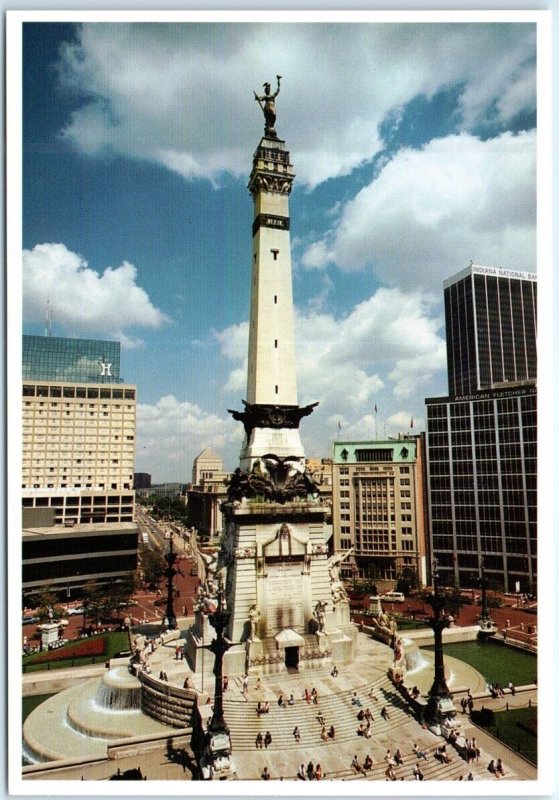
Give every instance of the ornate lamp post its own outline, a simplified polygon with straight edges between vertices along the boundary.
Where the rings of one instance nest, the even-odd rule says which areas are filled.
[[[223,657],[232,644],[224,635],[224,631],[228,625],[230,613],[225,607],[223,599],[223,588],[220,582],[217,596],[218,602],[217,610],[208,615],[209,621],[216,632],[216,636],[207,647],[215,656],[213,672],[215,677],[214,700],[213,712],[207,731],[206,746],[203,758],[203,771],[207,769],[207,777],[212,778],[215,771],[220,772],[227,772],[233,767],[230,758],[231,751],[230,732],[224,717],[223,704]]]
[[[454,713],[454,708],[445,677],[442,638],[442,631],[449,626],[448,618],[444,611],[447,600],[440,591],[437,559],[433,563],[433,591],[426,600],[433,610],[433,616],[429,619],[429,623],[434,633],[434,666],[435,670],[434,681],[429,692],[428,709],[429,718],[435,725],[439,725],[448,715]]]
[[[480,638],[484,639],[495,634],[497,630],[497,627],[491,617],[487,600],[487,592],[488,580],[485,575],[484,566],[484,559],[481,557],[480,564],[481,576],[480,581],[482,605],[480,617],[480,629],[479,634]]]
[[[482,623],[490,619],[490,614],[488,608],[486,591],[487,589],[487,579],[485,575],[484,566],[484,560],[485,559],[481,558],[480,563],[480,567],[481,575],[480,580],[482,603],[482,607],[481,612],[480,619]]]
[[[169,630],[177,630],[177,620],[173,605],[173,579],[178,571],[174,567],[178,557],[173,548],[173,538],[171,534],[168,552],[164,556],[167,563],[166,575],[167,579],[167,593],[166,616],[168,623]]]

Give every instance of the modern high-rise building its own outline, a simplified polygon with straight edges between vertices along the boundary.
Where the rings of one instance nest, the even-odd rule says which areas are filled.
[[[353,557],[344,568],[346,577],[351,577],[355,566],[355,577],[381,581],[393,581],[402,577],[414,583],[426,581],[425,519],[423,445],[422,438],[418,436],[387,440],[335,442],[332,469],[332,484],[334,547],[336,551],[346,551],[353,547]]]
[[[22,434],[22,502],[24,508],[53,508],[57,524],[132,522],[134,507],[133,477],[134,473],[136,387],[119,382],[120,343],[50,337],[23,336]]]
[[[509,590],[535,591],[537,575],[537,487],[536,280],[533,274],[472,265],[444,283],[448,364],[449,397],[427,398],[427,460],[431,549],[438,562],[441,575],[450,585],[473,586],[479,578],[482,559],[489,579]]]
[[[535,274],[470,264],[466,269],[444,282],[444,289],[449,396],[468,394],[510,383],[535,380],[537,368],[536,339],[537,284]]]
[[[22,586],[24,594],[30,594],[47,584],[69,596],[76,589],[79,593],[88,581],[129,580],[137,567],[138,531],[134,519],[134,468],[136,388],[122,383],[120,377],[120,344],[116,342],[51,337],[23,336],[22,434]]]
[[[24,335],[22,347],[22,372],[23,380],[44,381],[57,381],[81,383],[120,383],[120,343],[115,341],[93,340],[46,336]]]

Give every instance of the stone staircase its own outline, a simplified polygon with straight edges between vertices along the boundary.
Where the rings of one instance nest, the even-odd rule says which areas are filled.
[[[403,755],[403,764],[394,768],[397,781],[406,780],[414,780],[413,771],[415,764],[419,763],[425,781],[459,781],[462,776],[464,782],[471,771],[474,781],[484,780],[497,781],[517,780],[518,776],[509,769],[505,768],[505,777],[498,779],[496,778],[486,769],[491,757],[482,751],[479,762],[468,763],[447,745],[447,751],[452,760],[450,764],[442,763],[434,757],[438,744],[434,744],[429,747],[422,748],[428,756],[428,762],[413,755]],[[387,780],[385,774],[387,766],[385,761],[374,764],[367,774],[357,773],[352,768],[326,775],[327,780]]]
[[[386,677],[381,677],[376,682],[334,693],[321,694],[320,679],[329,676],[329,672],[315,670],[312,674],[319,696],[318,704],[308,703],[302,698],[300,688],[301,674],[294,680],[282,673],[281,682],[273,687],[268,676],[266,689],[261,695],[252,691],[248,703],[240,696],[240,680],[235,679],[232,696],[227,693],[224,697],[224,715],[230,729],[233,751],[255,750],[255,738],[259,732],[263,735],[269,730],[272,735],[272,742],[268,750],[286,750],[312,746],[328,746],[335,747],[335,743],[355,740],[359,723],[357,719],[358,708],[350,701],[355,690],[364,707],[370,707],[374,717],[371,727],[372,740],[402,725],[409,720],[409,714],[400,696]],[[325,743],[320,736],[322,727],[316,718],[319,712],[323,713],[327,730],[333,723],[336,733],[335,739]],[[288,698],[293,690],[295,705],[284,708],[278,706],[277,701],[281,692]],[[258,700],[267,700],[270,704],[270,713],[259,716],[255,713]],[[385,720],[379,715],[383,705],[387,706],[390,716],[390,720]],[[300,727],[301,741],[296,743],[293,734],[295,726]],[[378,703],[367,696],[371,689],[378,698]]]

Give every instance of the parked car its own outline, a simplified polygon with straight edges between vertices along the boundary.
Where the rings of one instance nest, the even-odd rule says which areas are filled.
[[[401,603],[405,602],[405,595],[401,592],[391,591],[381,595],[381,601]]]
[[[32,615],[27,615],[22,617],[22,624],[26,624],[35,623],[40,621],[40,617]]]
[[[81,615],[85,612],[83,607],[72,607],[74,608],[69,608],[66,612],[68,616]]]

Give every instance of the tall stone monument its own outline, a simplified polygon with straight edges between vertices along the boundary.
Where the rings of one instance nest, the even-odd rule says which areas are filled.
[[[277,137],[275,99],[280,91],[280,75],[273,96],[267,83],[264,96],[254,95],[265,115],[265,131],[253,157],[253,166],[248,185],[253,200],[251,297],[247,389],[243,411],[229,411],[243,425],[245,434],[240,455],[240,464],[228,482],[227,499],[222,507],[225,529],[217,566],[225,578],[225,598],[230,617],[227,635],[233,645],[224,656],[225,670],[230,674],[294,670],[350,661],[354,656],[357,632],[349,619],[349,602],[339,578],[340,555],[329,558],[325,522],[329,509],[320,501],[317,487],[307,471],[298,424],[317,404],[301,407],[297,400],[291,268],[289,198],[295,176],[285,142]]]

